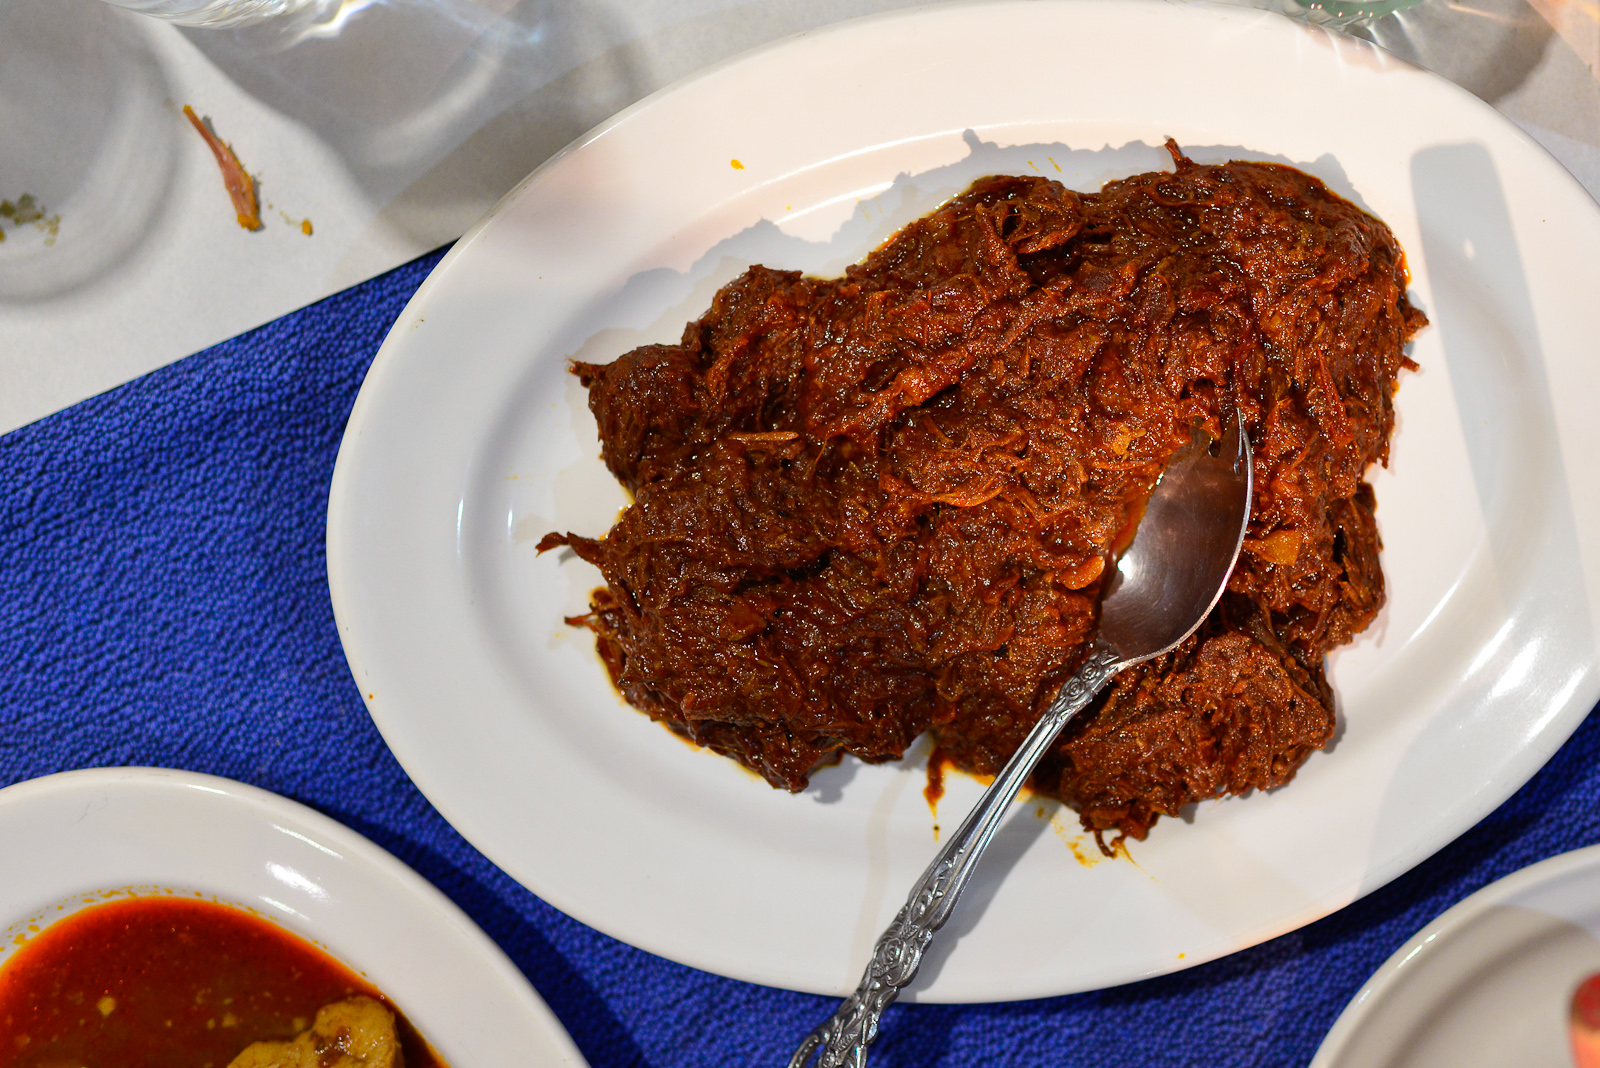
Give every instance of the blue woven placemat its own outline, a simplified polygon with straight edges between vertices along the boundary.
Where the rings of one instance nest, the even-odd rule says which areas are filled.
[[[828,999],[743,984],[674,964],[617,942],[561,914],[511,881],[454,832],[413,786],[384,746],[350,679],[330,610],[323,543],[327,492],[340,436],[359,385],[388,327],[438,259],[437,253],[0,438],[0,786],[66,769],[121,764],[156,765],[223,774],[318,807],[390,850],[451,896],[503,947],[537,987],[595,1067],[783,1065],[804,1032],[834,1008]],[[1478,826],[1411,873],[1327,919],[1242,953],[1165,978],[1087,994],[995,1005],[897,1006],[889,1012],[872,1059],[875,1068],[954,1066],[1289,1066],[1306,1064],[1339,1011],[1375,967],[1416,930],[1469,893],[1521,866],[1600,839],[1600,717],[1591,715],[1543,772]]]

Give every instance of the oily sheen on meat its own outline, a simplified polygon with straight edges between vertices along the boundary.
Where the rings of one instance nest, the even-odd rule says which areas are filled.
[[[606,365],[574,364],[599,425],[604,460],[635,500],[603,538],[552,533],[540,548],[566,544],[605,575],[588,614],[569,622],[590,627],[619,691],[640,710],[792,791],[845,753],[870,762],[896,759],[925,731],[959,768],[991,774],[1002,764],[1074,667],[1093,628],[1108,557],[1124,541],[1167,459],[1200,426],[1214,435],[1239,410],[1255,445],[1255,502],[1243,553],[1220,606],[1179,650],[1121,675],[1037,769],[1031,786],[1076,808],[1088,829],[1142,838],[1155,818],[1198,800],[1281,784],[1332,735],[1335,715],[1323,659],[1369,624],[1384,600],[1369,465],[1386,460],[1404,346],[1426,319],[1407,302],[1405,256],[1388,228],[1298,169],[1264,163],[1193,164],[1169,142],[1176,170],[1141,174],[1081,195],[1040,177],[986,177],[832,280],[756,266],[722,289],[678,344],[643,346]]]

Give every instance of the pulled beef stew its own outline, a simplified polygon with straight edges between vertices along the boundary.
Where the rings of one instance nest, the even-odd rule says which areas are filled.
[[[989,177],[896,235],[839,279],[755,266],[722,289],[676,345],[645,345],[606,365],[574,364],[598,422],[604,460],[634,499],[604,538],[547,534],[540,550],[566,544],[605,575],[584,624],[626,700],[694,742],[734,758],[789,791],[846,753],[871,763],[896,759],[925,731],[956,766],[981,775],[998,770],[1074,668],[1096,625],[1097,597],[1108,558],[1126,539],[1169,456],[1200,426],[1214,435],[1240,410],[1255,448],[1255,501],[1244,550],[1219,607],[1177,651],[1125,672],[1066,730],[1030,785],[1075,807],[1088,830],[1142,838],[1157,818],[1198,800],[1282,784],[1333,734],[1334,707],[1323,658],[1369,625],[1385,596],[1368,465],[1386,461],[1403,346],[1427,321],[1408,301],[1405,256],[1389,228],[1299,170],[1266,163],[1193,164],[1169,141],[1175,171],[1140,174],[1082,195],[1041,177]]]

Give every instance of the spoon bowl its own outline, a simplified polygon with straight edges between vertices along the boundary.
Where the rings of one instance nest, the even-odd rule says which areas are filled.
[[[1117,651],[1124,667],[1167,652],[1188,637],[1218,602],[1237,557],[1248,522],[1253,486],[1248,439],[1237,419],[1232,421],[1215,454],[1199,437],[1172,456],[1146,507],[1132,542],[1120,557],[1102,598],[1099,638]]]

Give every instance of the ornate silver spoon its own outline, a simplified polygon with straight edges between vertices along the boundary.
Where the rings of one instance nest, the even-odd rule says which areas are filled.
[[[818,1053],[817,1068],[865,1068],[867,1046],[875,1039],[881,1015],[915,974],[936,931],[944,925],[1018,791],[1064,727],[1118,671],[1173,649],[1197,628],[1220,598],[1239,553],[1250,512],[1253,485],[1250,444],[1237,415],[1215,455],[1198,441],[1174,454],[1149,500],[1134,537],[1105,587],[1098,636],[1090,643],[1085,660],[912,889],[905,905],[879,940],[859,986],[834,1015],[809,1034],[789,1062],[789,1068],[803,1068]]]

